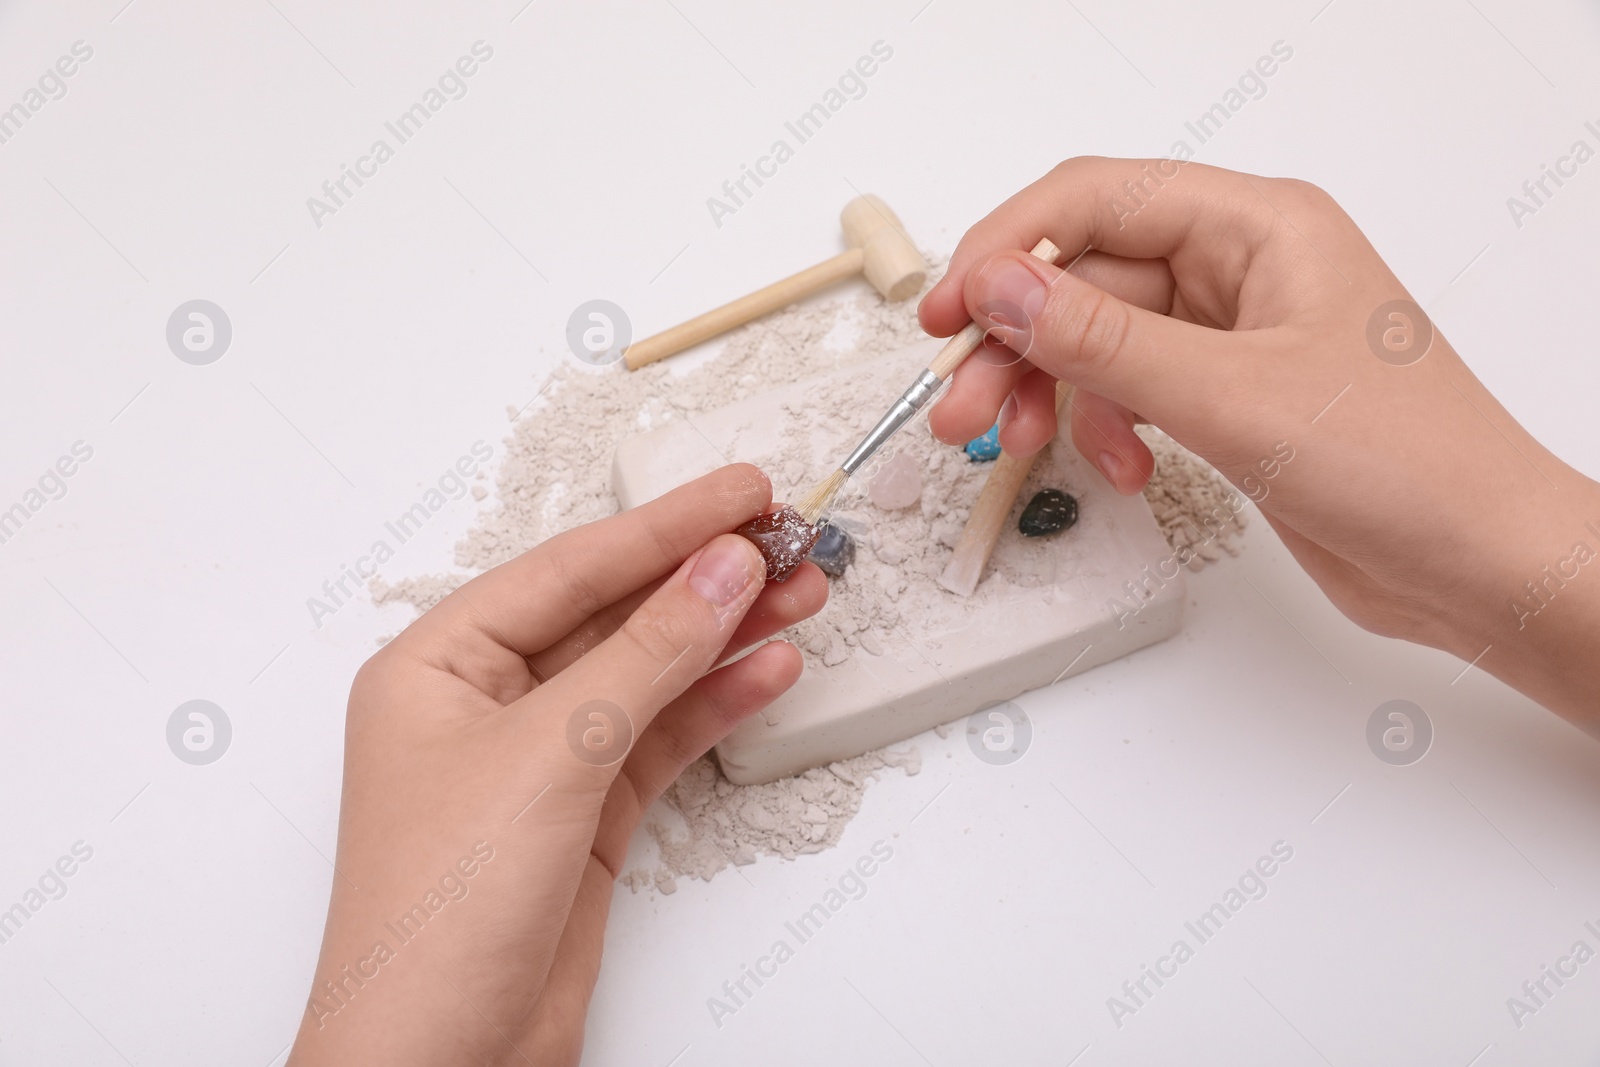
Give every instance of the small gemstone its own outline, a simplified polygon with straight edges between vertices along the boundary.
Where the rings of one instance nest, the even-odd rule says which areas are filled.
[[[907,453],[895,453],[873,475],[868,485],[868,497],[875,506],[884,510],[898,510],[920,502],[923,487],[922,476],[917,463]]]
[[[750,540],[760,551],[766,563],[766,580],[781,582],[788,578],[806,557],[818,537],[818,528],[810,524],[792,507],[784,506],[780,510],[763,514],[740,527],[736,532]]]
[[[984,435],[969,442],[965,447],[965,451],[972,462],[987,462],[997,459],[1001,452],[1001,447],[998,439],[999,427],[997,422]]]
[[[853,562],[855,547],[852,538],[841,528],[824,520],[817,528],[818,535],[808,557],[814,563],[830,577],[842,577],[847,567]]]
[[[1071,527],[1078,519],[1077,501],[1071,496],[1057,489],[1044,489],[1037,493],[1023,510],[1018,526],[1023,535],[1031,537],[1046,536]]]

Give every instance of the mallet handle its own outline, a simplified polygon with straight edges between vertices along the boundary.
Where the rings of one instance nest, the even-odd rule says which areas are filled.
[[[951,374],[966,358],[982,344],[987,329],[974,322],[969,324],[951,338],[929,365],[928,369],[941,380],[948,379]],[[1030,253],[1035,257],[1053,264],[1061,257],[1061,251],[1053,242],[1046,238],[1040,240]]]
[[[630,371],[677,353],[712,337],[793,303],[833,283],[860,273],[864,268],[865,254],[863,248],[852,248],[829,259],[681,324],[630,345],[623,356]]]

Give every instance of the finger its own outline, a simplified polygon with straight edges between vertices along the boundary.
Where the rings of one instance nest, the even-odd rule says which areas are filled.
[[[607,799],[595,837],[595,853],[609,869],[620,871],[630,838],[640,816],[690,765],[723,739],[741,722],[770,704],[790,688],[804,670],[800,650],[785,641],[768,642],[750,654],[705,676],[658,716],[629,755],[620,776]]]
[[[930,409],[928,419],[930,429],[937,440],[950,445],[963,445],[987,432],[996,420],[996,413],[1018,382],[1033,368],[1005,347],[986,344],[954,370],[950,390]],[[1004,355],[990,358],[996,350]]]
[[[1058,424],[1056,398],[1056,379],[1045,371],[1033,369],[1018,382],[1011,396],[1006,399],[999,413],[1000,442],[1005,451],[1019,458],[1028,458],[1046,446],[1056,436]]]
[[[815,565],[799,567],[784,583],[772,583],[765,586],[724,648],[723,658],[733,655],[813,615],[822,608],[828,597],[828,580]],[[539,680],[548,680],[575,662],[586,652],[613,634],[622,624],[666,579],[651,583],[597,613],[547,649],[528,657]]]
[[[1068,261],[1067,268],[1072,274],[1133,304],[1165,314],[1173,312],[1176,286],[1170,265],[1166,259],[1131,259],[1092,249]],[[949,336],[971,320],[962,295],[962,288],[954,283],[944,287],[942,278],[919,305],[919,316],[924,329],[934,336]],[[1005,248],[993,248],[988,251],[1001,251]]]
[[[720,469],[626,512],[568,531],[470,581],[429,611],[402,635],[412,649],[427,649],[440,665],[474,684],[503,686],[508,662],[549,645],[604,607],[673,570],[716,535],[733,530],[768,507],[771,497],[771,484],[763,473],[749,464],[735,464]]]
[[[1130,259],[1091,249],[1069,266],[1070,273],[1086,282],[1138,307],[1162,314],[1172,314],[1176,287],[1170,265],[1166,259]]]
[[[629,840],[643,812],[686,767],[729,733],[738,722],[769,704],[791,686],[803,669],[798,648],[775,641],[701,679],[652,722],[628,757],[623,772],[608,789],[593,834],[592,845],[573,896],[569,917],[527,1033],[547,1056],[534,1062],[575,1062],[575,1042],[581,1042],[582,1021],[597,976],[605,922],[615,878],[620,874]],[[559,836],[568,833],[565,825],[552,828]]]
[[[1227,264],[1226,276],[1242,275],[1242,266],[1276,233],[1279,220],[1275,211],[1242,174],[1197,163],[1165,160],[1082,157],[1064,162],[1002,204],[968,231],[958,246],[946,273],[924,298],[918,310],[925,330],[940,337],[956,332],[971,314],[961,306],[970,271],[995,251],[1030,249],[1047,236],[1071,258],[1087,248],[1135,260],[1182,259]],[[1216,303],[1231,305],[1228,294],[1218,293]]]
[[[649,582],[622,598],[601,609],[545,649],[530,654],[527,658],[533,672],[532,682],[542,684],[579,659],[582,655],[612,635],[630,615],[665,583],[666,575]]]
[[[585,1020],[598,976],[602,954],[605,926],[615,887],[613,874],[591,854],[582,872],[557,948],[526,1025],[512,1035],[521,1058],[532,1065],[579,1064],[585,1033]]]
[[[782,583],[773,583],[765,587],[741,622],[733,637],[726,645],[718,662],[722,662],[744,650],[760,643],[795,624],[813,616],[824,607],[830,594],[829,580],[817,565],[808,561],[804,563]]]
[[[1195,397],[1223,395],[1243,378],[1247,368],[1261,366],[1254,356],[1266,350],[1270,331],[1222,331],[1199,326],[1136,307],[1056,267],[1017,251],[992,254],[967,275],[965,296],[970,309],[1005,307],[1019,309],[1024,322],[1021,326],[978,310],[980,324],[1016,350],[1025,351],[1035,366],[1141,413],[1182,438],[1181,426],[1194,424],[1197,418],[1215,420],[1214,413],[1195,403]]]
[[[1076,389],[1071,400],[1071,425],[1073,442],[1080,454],[1097,468],[1108,483],[1125,496],[1140,492],[1153,474],[1155,466],[1154,455],[1135,430],[1138,418],[1134,411],[1085,389]]]
[[[714,664],[763,586],[765,564],[754,545],[738,535],[720,535],[689,559],[611,635],[579,660],[506,710],[523,720],[525,750],[558,782],[575,791],[606,790],[618,771],[625,751],[620,742],[640,737],[663,707],[671,703]],[[603,710],[607,724],[614,724],[615,751],[589,752],[569,745],[568,725],[587,708]]]
[[[929,411],[929,424],[937,439],[948,444],[961,444],[988,431],[1001,407],[1031,367],[997,340],[989,340],[958,368],[947,391]],[[1137,306],[1166,314],[1171,309],[1174,295],[1173,277],[1165,260],[1132,260],[1091,251],[1070,266],[1070,273]],[[1012,434],[1019,455],[1031,455],[1050,439]],[[966,322],[968,312],[956,293],[961,318],[957,328]]]
[[[510,710],[525,714],[526,731],[519,747],[546,765],[532,770],[530,781],[549,780],[534,799],[553,794],[528,827],[552,855],[575,857],[569,876],[559,863],[545,875],[568,890],[566,900],[555,900],[567,918],[558,947],[534,1002],[528,1025],[513,1032],[519,1049],[532,1047],[538,1062],[576,1062],[582,1044],[583,1020],[597,976],[609,903],[631,833],[647,802],[630,779],[617,780],[615,763],[608,771],[566,754],[564,704],[581,695],[611,696],[644,730],[628,761],[653,777],[667,775],[653,788],[651,798],[743,716],[773,700],[799,676],[798,651],[786,644],[769,653],[763,648],[685,689],[710,664],[692,650],[699,644],[717,656],[763,586],[764,563],[748,540],[721,535],[684,563],[599,647]],[[690,652],[656,667],[681,636],[691,641]],[[656,701],[673,706],[675,723],[658,727]]]

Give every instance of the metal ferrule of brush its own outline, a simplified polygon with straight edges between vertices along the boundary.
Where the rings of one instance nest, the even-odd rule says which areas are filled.
[[[943,381],[930,370],[923,370],[916,380],[841,465],[841,469],[850,476],[914,416],[942,386]]]

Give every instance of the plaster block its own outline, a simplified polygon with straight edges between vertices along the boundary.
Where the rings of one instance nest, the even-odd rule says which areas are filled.
[[[839,521],[857,537],[857,562],[843,578],[855,598],[892,598],[894,623],[856,634],[842,661],[827,665],[813,652],[798,683],[764,712],[742,723],[716,750],[726,776],[738,784],[765,782],[888,745],[1135,651],[1177,633],[1185,599],[1184,578],[1143,497],[1117,494],[1077,453],[1066,436],[1064,431],[1038,459],[977,592],[965,599],[936,585],[950,551],[931,537],[963,520],[991,464],[969,464],[958,450],[931,442],[924,419],[907,426],[895,440],[926,465],[923,506],[908,516],[878,513],[861,491],[841,498]],[[695,412],[620,442],[613,461],[613,488],[623,508],[635,507],[727,462],[753,461],[772,476],[777,499],[797,499],[811,483],[784,485],[781,468],[795,469],[794,449],[806,453],[803,478],[814,481],[833,468],[936,350],[939,342],[927,342],[709,411]],[[1040,484],[1063,488],[1079,500],[1077,525],[1044,539],[1023,538],[1015,526],[1020,509]],[[906,561],[889,566],[874,552],[873,543],[891,523],[928,527]],[[848,405],[817,403],[822,394],[853,397]]]

